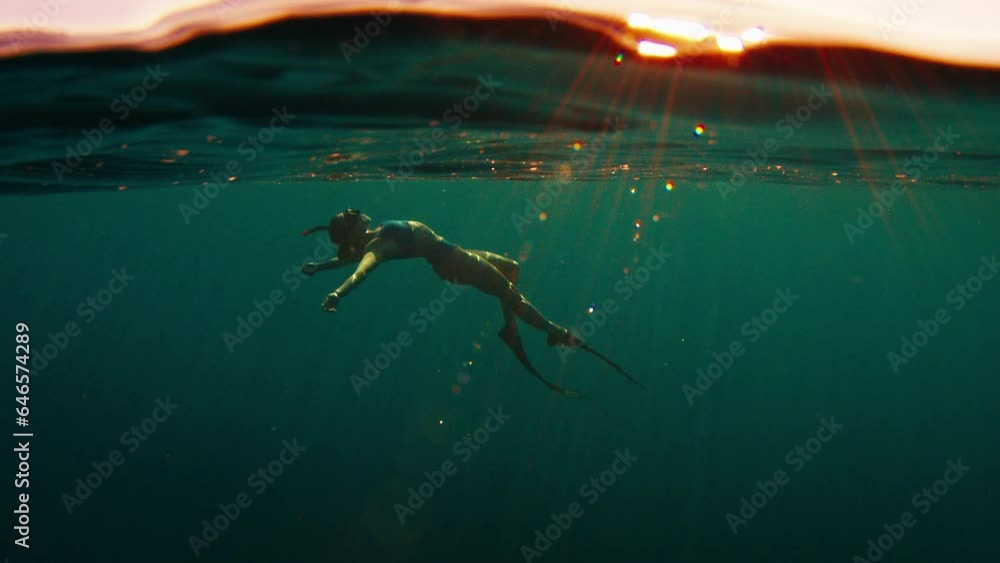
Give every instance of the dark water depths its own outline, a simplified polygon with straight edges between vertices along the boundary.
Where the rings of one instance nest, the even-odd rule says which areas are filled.
[[[1000,281],[991,267],[1000,241],[996,220],[1000,122],[993,75],[856,52],[775,50],[732,68],[716,60],[691,65],[613,62],[618,51],[597,35],[536,21],[515,34],[502,25],[401,20],[347,62],[339,45],[362,20],[289,23],[227,37],[204,38],[168,52],[39,56],[0,62],[4,124],[0,139],[0,238],[4,323],[31,327],[31,550],[9,545],[10,561],[524,561],[522,549],[576,501],[584,511],[535,561],[852,561],[896,524],[907,511],[914,517],[881,561],[988,561],[996,551],[996,358]],[[640,390],[588,355],[558,353],[525,326],[524,343],[542,373],[593,398],[578,402],[550,393],[527,374],[494,335],[503,322],[495,300],[470,290],[445,305],[442,282],[420,261],[386,263],[331,316],[319,304],[350,272],[339,270],[302,280],[298,266],[330,250],[320,237],[297,236],[350,204],[381,220],[418,219],[463,247],[505,253],[523,264],[519,287],[553,321],[584,331],[590,344],[621,363],[649,388]],[[456,471],[401,525],[397,506],[448,461]],[[118,449],[124,461],[80,505],[67,498],[107,460]],[[204,527],[243,492],[249,502],[215,539]],[[773,495],[737,526],[742,498],[761,504],[760,486]],[[162,419],[144,442],[127,434],[154,414]],[[383,362],[379,377],[358,386],[368,362]],[[620,469],[603,493],[588,481]],[[485,425],[492,409],[509,415],[502,426]],[[269,465],[279,474],[269,483],[251,474]],[[475,451],[459,442],[467,436],[489,438]],[[165,418],[157,399],[179,406]],[[284,442],[306,448],[290,458]],[[959,478],[948,463],[970,466]]]

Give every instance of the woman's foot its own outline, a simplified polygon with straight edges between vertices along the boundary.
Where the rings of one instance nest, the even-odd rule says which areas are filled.
[[[559,328],[549,334],[547,341],[548,346],[563,346],[573,348],[580,347],[583,343],[568,330],[564,328]]]

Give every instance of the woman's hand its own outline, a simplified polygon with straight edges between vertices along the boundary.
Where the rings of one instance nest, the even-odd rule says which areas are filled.
[[[337,291],[333,291],[324,298],[323,307],[326,311],[331,312],[335,312],[340,300],[340,296]]]
[[[303,274],[311,276],[318,271],[318,264],[314,262],[307,262],[302,265],[301,270]]]

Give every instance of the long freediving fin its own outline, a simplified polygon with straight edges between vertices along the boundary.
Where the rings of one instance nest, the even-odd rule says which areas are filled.
[[[616,363],[584,343],[580,343],[580,348],[589,353],[597,357],[624,376],[624,377],[644,390],[647,388],[628,373]]]
[[[498,334],[511,350],[522,365],[535,377],[550,389],[562,395],[574,398],[585,399],[590,398],[580,392],[564,389],[546,380],[533,366],[527,357],[522,345],[519,337],[510,342],[500,334]]]

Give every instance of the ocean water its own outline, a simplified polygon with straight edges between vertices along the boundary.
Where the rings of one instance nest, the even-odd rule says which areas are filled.
[[[0,242],[3,319],[12,340],[19,322],[31,328],[29,421],[30,443],[30,484],[6,495],[30,493],[30,549],[8,543],[9,561],[354,561],[363,562],[642,561],[989,561],[995,558],[997,447],[998,178],[1000,119],[995,73],[844,49],[774,48],[742,60],[643,61],[592,30],[540,20],[472,21],[398,17],[358,52],[343,53],[363,17],[284,22],[229,35],[203,37],[159,53],[116,51],[20,57],[0,61],[4,126],[0,134]],[[299,266],[332,250],[322,237],[297,234],[349,206],[380,220],[417,219],[463,247],[503,253],[521,262],[520,288],[549,319],[572,328],[644,383],[640,390],[591,355],[548,348],[543,335],[521,324],[527,352],[542,374],[591,398],[576,401],[550,392],[523,369],[495,336],[503,322],[496,300],[470,289],[453,295],[420,260],[385,263],[331,315],[319,305],[350,271],[296,276]]]

